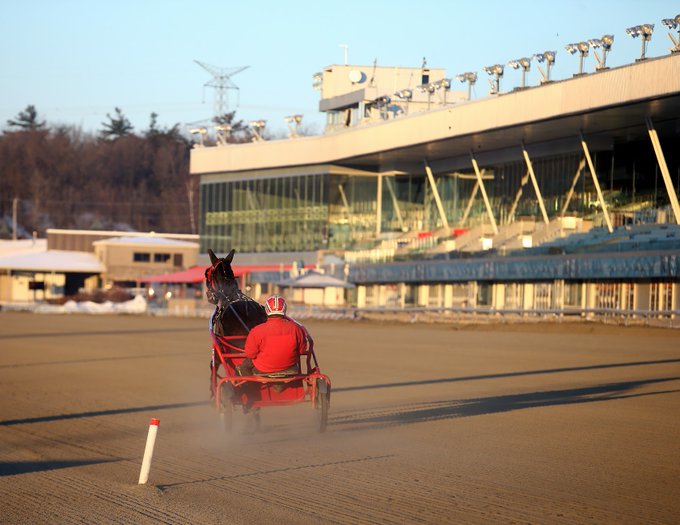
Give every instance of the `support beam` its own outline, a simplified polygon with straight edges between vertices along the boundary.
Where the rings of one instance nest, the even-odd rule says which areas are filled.
[[[560,218],[563,218],[565,214],[575,189],[575,187],[580,177],[580,175],[585,166],[585,157],[580,160],[580,161],[572,182],[571,186],[561,210],[560,214]]]
[[[525,160],[530,177],[532,182],[542,215],[545,224],[549,224],[549,220],[543,199],[537,181],[533,168],[532,163],[525,146],[522,141],[522,149]]]
[[[390,194],[395,211],[402,232],[406,232],[407,229],[404,223],[397,197],[392,182],[392,178],[388,176],[385,180],[386,185]]]
[[[498,235],[498,230],[496,221],[488,198],[479,167],[472,151],[470,153],[472,163],[483,198],[485,205],[491,224],[494,235]]]
[[[460,227],[463,228],[467,219],[477,193],[479,189],[479,183],[480,182],[476,181],[472,191],[465,210],[462,218],[460,222]]]
[[[528,170],[521,179],[520,184],[508,215],[508,224],[513,223],[515,219],[516,209],[521,196],[523,192],[523,188],[528,182],[530,176]]]
[[[673,186],[671,177],[666,163],[664,154],[656,131],[653,125],[651,118],[646,118],[646,124],[650,137],[664,181],[668,195],[675,218],[676,224],[680,224],[680,207],[677,195]]]
[[[350,229],[350,232],[353,232],[353,227],[352,223],[351,210],[342,184],[338,184],[338,189],[346,211],[349,229]]]
[[[434,178],[431,170],[429,164],[425,160],[425,167],[426,173],[432,189],[433,194],[443,226],[447,231],[450,236],[450,228],[445,212]]]
[[[377,184],[376,207],[376,236],[379,236],[381,233],[382,211],[382,178],[383,176],[380,172],[377,176]]]
[[[580,139],[586,160],[588,164],[598,197],[598,200],[602,209],[609,234],[613,232],[613,228],[611,222],[603,196],[599,182],[594,167],[585,139],[581,131],[580,135]]]

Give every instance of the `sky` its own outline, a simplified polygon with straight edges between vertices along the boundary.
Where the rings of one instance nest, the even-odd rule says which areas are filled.
[[[556,80],[567,78],[578,71],[578,57],[565,52],[564,45],[613,33],[615,40],[606,62],[612,67],[629,63],[640,56],[640,40],[627,36],[625,28],[644,23],[655,23],[655,31],[646,54],[651,57],[668,54],[671,42],[660,20],[680,14],[680,2],[665,0],[570,1],[524,0],[461,1],[457,0],[315,0],[195,0],[0,0],[0,33],[3,38],[3,51],[0,55],[0,130],[7,130],[7,121],[32,104],[48,125],[72,125],[96,134],[118,106],[139,133],[148,128],[152,111],[158,114],[159,127],[179,125],[185,131],[213,117],[215,89],[203,86],[213,78],[195,60],[221,68],[249,67],[231,78],[239,90],[228,90],[228,110],[236,110],[236,118],[246,121],[265,119],[269,134],[286,134],[285,115],[300,114],[309,133],[321,133],[326,118],[318,111],[319,93],[312,88],[312,75],[330,65],[344,63],[344,45],[348,46],[348,64],[369,67],[376,61],[379,66],[420,67],[424,57],[431,68],[444,68],[448,77],[467,71],[478,71],[479,77],[472,98],[488,96],[488,78],[481,68],[549,50],[558,51],[552,77]],[[521,73],[507,67],[500,89],[505,92],[520,84]],[[540,75],[534,64],[527,78],[527,85],[538,84]],[[591,52],[584,69],[591,72],[597,63]]]

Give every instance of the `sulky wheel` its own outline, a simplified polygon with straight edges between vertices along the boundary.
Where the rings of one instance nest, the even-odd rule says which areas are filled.
[[[328,385],[324,379],[317,379],[316,398],[316,411],[318,430],[320,433],[324,433],[327,427],[328,413],[330,401],[330,394]]]

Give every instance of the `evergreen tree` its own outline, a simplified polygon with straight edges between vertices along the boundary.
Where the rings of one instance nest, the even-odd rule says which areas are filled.
[[[18,127],[24,130],[31,131],[35,131],[43,129],[46,123],[45,121],[38,121],[38,114],[34,105],[28,105],[25,110],[19,113],[15,119],[8,119],[7,124],[12,127]]]

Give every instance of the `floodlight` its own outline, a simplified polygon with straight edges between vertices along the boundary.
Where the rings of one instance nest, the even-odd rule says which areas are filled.
[[[532,58],[540,63],[546,62],[546,71],[543,70],[540,65],[537,67],[542,76],[541,83],[550,82],[550,75],[551,69],[555,62],[556,51],[545,51],[541,53],[534,54]]]
[[[252,141],[255,142],[264,140],[261,132],[266,125],[266,120],[257,120],[249,122],[249,127],[252,129],[253,133]]]
[[[670,19],[663,19],[662,22],[665,25],[670,29],[677,29],[680,25],[680,14],[675,17],[676,18]]]
[[[572,43],[565,46],[565,49],[571,54],[579,53],[579,68],[578,75],[583,74],[583,64],[584,60],[588,55],[589,47],[590,47],[588,42],[579,42],[577,43]]]
[[[312,85],[313,89],[317,90],[321,90],[323,82],[323,74],[320,72],[316,72],[312,77]]]
[[[643,24],[641,25],[633,26],[626,29],[626,33],[633,38],[641,37],[641,55],[639,60],[644,60],[646,56],[647,47],[648,43],[651,39],[654,28],[654,24]]]
[[[295,114],[297,115],[286,116],[285,119],[286,122],[291,123],[300,124],[302,120],[303,116],[299,114]]]
[[[588,44],[593,48],[598,64],[595,69],[598,70],[607,69],[606,64],[606,60],[607,54],[611,49],[613,43],[614,37],[613,35],[605,35],[600,39],[589,39]],[[596,49],[602,48],[602,56],[600,56]]]
[[[673,47],[669,50],[673,53],[680,52],[680,14],[672,19],[663,19],[662,23],[670,29],[673,30],[677,30],[678,34],[677,38],[670,33],[668,33],[668,36],[673,43]]]
[[[217,144],[221,146],[224,146],[228,144],[227,140],[232,129],[232,126],[228,124],[222,124],[214,126],[215,132],[216,132]]]
[[[471,91],[472,87],[476,82],[478,77],[477,72],[467,72],[460,74],[456,75],[456,79],[463,83],[468,82],[468,89],[467,100],[470,100],[471,96]]]
[[[300,113],[295,115],[287,116],[286,115],[285,120],[288,124],[289,130],[289,138],[294,138],[299,136],[299,127],[301,123],[303,117]]]
[[[413,93],[411,89],[403,89],[393,94],[396,96],[404,100],[408,100],[412,99],[413,95]]]
[[[491,88],[489,94],[493,95],[495,94],[499,94],[500,90],[500,79],[503,75],[504,71],[504,66],[500,64],[494,64],[496,65],[488,66],[484,67],[483,69],[488,75],[496,77],[493,80],[489,78],[489,83]]]
[[[207,133],[207,129],[204,127],[200,127],[202,128],[194,128],[190,129],[190,133],[193,135],[198,135],[200,141],[196,144],[194,144],[194,147],[203,147],[204,145],[204,138]]]
[[[531,58],[524,57],[508,62],[508,65],[514,69],[520,69],[521,67],[522,73],[521,84],[520,88],[524,88],[526,84],[526,73],[530,70],[531,64]]]

